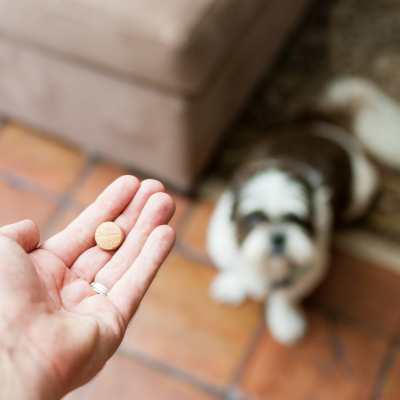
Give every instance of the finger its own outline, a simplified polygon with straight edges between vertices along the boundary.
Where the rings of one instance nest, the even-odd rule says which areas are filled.
[[[156,228],[148,238],[140,254],[118,282],[113,286],[108,295],[109,298],[121,314],[126,324],[130,321],[160,267],[173,247],[175,239],[175,233],[173,229],[167,225],[163,225]]]
[[[175,208],[173,200],[168,194],[162,193],[155,193],[149,200],[145,206],[136,224],[127,237],[122,245],[115,253],[109,262],[99,271],[94,280],[110,288],[118,281],[139,254],[151,232],[158,226],[168,223],[173,214]]]
[[[0,304],[3,305],[0,325],[4,325],[3,323],[8,320],[14,321],[17,315],[26,315],[27,305],[34,303],[41,304],[47,300],[41,283],[38,278],[36,270],[29,255],[15,240],[5,235],[0,235],[0,252],[1,256],[0,271]]]
[[[137,194],[133,200],[128,206],[126,210],[122,214],[118,216],[115,222],[128,234],[132,228],[135,224],[146,203],[151,196],[156,193],[161,192],[165,192],[165,188],[163,184],[157,180],[151,179],[143,181]]]
[[[136,223],[140,214],[149,198],[155,193],[165,191],[164,186],[158,181],[149,179],[142,182],[135,196],[127,207],[120,216],[117,217],[115,221],[121,228],[124,232],[126,237]],[[92,282],[97,273],[111,258],[114,252],[107,251],[103,250],[97,246],[96,246],[89,249],[79,256],[72,266],[71,269],[77,276],[90,282]]]
[[[41,247],[50,251],[58,256],[69,267],[76,259],[81,254],[95,244],[94,239],[94,234],[98,225],[103,222],[113,220],[125,209],[134,196],[139,186],[139,180],[135,177],[126,175],[119,178],[106,188],[95,201],[90,205],[73,221],[62,231],[49,239]]]
[[[26,252],[30,252],[35,249],[38,245],[40,241],[40,234],[39,230],[37,226],[33,221],[29,220],[24,220],[13,224],[7,225],[0,227],[0,234],[1,234],[17,242]]]

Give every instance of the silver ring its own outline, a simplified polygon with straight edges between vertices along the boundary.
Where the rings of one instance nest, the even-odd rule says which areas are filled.
[[[102,284],[98,282],[92,282],[90,285],[93,290],[98,294],[100,294],[106,296],[108,295],[109,289],[105,286]]]

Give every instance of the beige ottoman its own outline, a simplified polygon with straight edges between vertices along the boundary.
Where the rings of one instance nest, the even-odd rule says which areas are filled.
[[[33,0],[0,0],[0,113],[24,120],[53,134],[60,135],[90,151],[109,157],[145,173],[162,178],[183,189],[188,189],[205,164],[220,136],[244,102],[254,84],[271,61],[285,36],[303,10],[306,0]]]

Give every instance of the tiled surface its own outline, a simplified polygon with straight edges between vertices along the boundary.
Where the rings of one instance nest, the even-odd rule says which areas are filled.
[[[395,309],[400,309],[399,275],[394,277],[393,273],[378,266],[361,261],[342,253],[336,252],[332,259],[330,272],[326,280],[310,299],[310,303],[322,305],[328,311],[344,318],[348,318],[360,323],[365,324],[367,328],[380,333],[392,336],[400,333],[400,313],[394,312]]]
[[[208,295],[208,287],[215,273],[212,269],[184,258],[175,253],[167,261],[155,281],[130,327],[123,346],[137,352],[144,353],[156,359],[188,372],[203,381],[218,385],[228,384],[232,379],[251,342],[261,317],[260,309],[257,305],[249,303],[237,308],[213,304]]]
[[[365,400],[370,398],[378,372],[386,347],[385,341],[369,335],[363,331],[340,322],[334,323],[319,315],[312,314],[308,316],[310,320],[309,334],[303,342],[292,348],[283,347],[275,343],[267,333],[263,335],[257,349],[250,360],[248,368],[243,378],[242,386],[245,391],[252,394],[254,399],[299,399],[350,400],[354,399]]]
[[[47,225],[43,235],[48,238],[57,233],[61,230],[65,228],[69,223],[79,215],[82,210],[79,206],[72,205],[72,206],[66,208],[59,211],[51,220]]]
[[[44,228],[47,222],[55,208],[55,203],[39,193],[26,188],[20,187],[17,185],[0,180],[0,225],[8,224],[20,220],[29,218],[35,221],[39,227]]]
[[[102,191],[105,187],[118,177],[127,173],[127,171],[111,163],[103,162],[98,162],[93,165],[89,166],[87,173],[82,180],[81,185],[77,189],[73,196],[74,200],[75,200],[82,205],[87,205],[96,199],[96,198]]]
[[[114,164],[100,161],[93,164],[94,165],[89,165],[88,170],[81,183],[73,194],[72,196],[74,201],[81,205],[87,205],[95,199],[107,185],[120,176],[130,172]],[[189,204],[189,200],[175,193],[170,193],[174,198],[176,205],[176,211],[171,223],[172,227],[177,227],[187,210]]]
[[[180,227],[184,220],[190,208],[191,203],[190,199],[181,195],[174,193],[170,193],[173,197],[175,202],[176,208],[175,213],[170,222],[170,225],[176,229],[180,228]]]
[[[384,382],[382,387],[378,395],[380,395],[380,400],[396,400],[400,399],[400,353],[398,348],[393,354],[390,360],[388,360],[390,365],[388,369],[389,372],[387,378]]]
[[[92,382],[68,396],[64,397],[64,400],[108,400],[113,399],[124,400],[143,399],[176,400],[180,399],[203,400],[211,400],[216,398],[212,395],[207,393],[175,378],[147,367],[136,361],[132,361],[130,358],[123,355],[117,354],[108,362],[102,372]]]
[[[8,124],[2,131],[0,138],[0,171],[19,176],[51,192],[62,194],[73,184],[80,173],[85,163],[85,156],[76,150],[63,146],[56,142],[48,138],[42,136],[29,129],[16,124]]]
[[[184,247],[192,253],[204,258],[207,256],[206,249],[206,237],[208,222],[212,212],[215,200],[210,200],[206,198],[202,198],[193,204],[193,205],[187,219],[183,223],[181,235],[181,242]]]
[[[198,200],[172,193],[177,203],[177,216],[173,223],[178,232],[178,245],[152,286],[130,327],[120,352],[94,381],[71,395],[69,400],[104,399],[190,399],[199,400],[232,398],[232,392],[244,399],[284,400],[289,399],[361,399],[392,400],[400,398],[400,359],[398,346],[400,329],[400,277],[377,266],[362,262],[343,253],[334,255],[331,270],[326,281],[307,303],[307,312],[311,320],[309,334],[303,342],[291,348],[285,348],[275,343],[263,329],[262,306],[251,303],[235,308],[215,304],[208,298],[208,287],[216,272],[210,267],[205,250],[205,238],[208,221],[215,199],[215,190],[203,190]],[[47,236],[61,229],[113,179],[126,172],[123,167],[102,160],[92,161],[82,154],[16,124],[9,124],[0,129],[0,225],[27,217],[35,219]]]

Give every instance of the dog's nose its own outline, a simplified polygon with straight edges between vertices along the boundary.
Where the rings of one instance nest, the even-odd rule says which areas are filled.
[[[275,254],[281,254],[284,250],[286,242],[286,237],[284,234],[280,233],[274,233],[271,238],[272,252]]]

